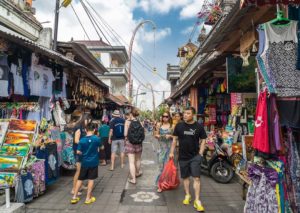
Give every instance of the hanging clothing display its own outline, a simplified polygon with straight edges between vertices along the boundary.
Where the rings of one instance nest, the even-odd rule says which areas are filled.
[[[22,59],[19,60],[21,60],[19,65],[13,64],[11,65],[11,69],[10,69],[13,75],[14,81],[14,94],[19,95],[24,95],[23,76],[22,78]],[[21,67],[20,65],[21,63]]]
[[[300,128],[300,97],[284,97],[286,98],[281,97],[276,100],[279,113],[279,117],[281,126],[283,126],[295,128]]]
[[[244,213],[273,213],[278,212],[278,205],[275,188],[278,181],[278,175],[276,171],[272,169],[268,168],[264,168],[257,165],[250,165],[248,169],[248,173],[250,178],[252,182],[248,190],[247,199],[244,209]]]
[[[270,153],[269,140],[269,135],[267,134],[269,131],[268,121],[267,102],[267,91],[263,91],[265,92],[260,93],[257,104],[255,120],[255,125],[254,136],[253,147],[258,150],[265,153]]]
[[[10,70],[8,65],[7,56],[8,55],[1,55],[0,58],[0,83],[1,87],[0,92],[0,97],[8,97],[9,95],[9,74]]]
[[[32,174],[33,175],[34,193],[34,197],[37,197],[45,192],[46,188],[45,183],[45,164],[44,160],[37,160],[37,161],[33,163],[33,164],[29,170]]]
[[[265,28],[265,46],[263,54],[262,52],[262,57],[267,57],[268,61],[269,70],[267,70],[270,81],[279,97],[287,97],[300,96],[300,72],[296,68],[295,64],[296,64],[297,55],[296,52],[298,39],[297,38],[297,22],[291,21],[289,25],[279,26],[279,27],[268,22],[269,23],[264,24]]]

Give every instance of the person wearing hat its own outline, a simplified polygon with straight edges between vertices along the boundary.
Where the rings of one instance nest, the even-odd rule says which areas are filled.
[[[113,118],[110,123],[110,127],[109,142],[111,145],[111,164],[110,171],[113,171],[114,169],[115,163],[115,159],[118,149],[121,155],[121,168],[125,167],[124,166],[125,154],[125,145],[124,128],[125,120],[122,118],[119,110],[115,110],[112,114]]]

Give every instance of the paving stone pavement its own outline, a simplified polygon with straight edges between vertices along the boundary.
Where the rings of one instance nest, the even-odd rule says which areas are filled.
[[[127,181],[128,175],[128,162],[122,170],[117,159],[117,168],[112,172],[108,170],[110,166],[99,167],[99,177],[95,183],[94,195],[98,200],[92,205],[84,205],[85,192],[81,201],[75,205],[69,204],[71,197],[70,193],[72,185],[72,174],[62,176],[54,185],[48,187],[46,193],[38,198],[33,200],[34,201],[26,205],[26,212],[31,213],[61,213],[68,212],[75,213],[79,212],[86,213],[107,212],[111,213],[142,212],[148,213],[153,212],[159,213],[168,212],[176,213],[177,212],[195,212],[192,206],[184,206],[181,204],[184,194],[182,184],[178,189],[161,193],[156,193],[155,180],[158,173],[158,167],[156,161],[156,154],[157,142],[151,136],[147,136],[143,148],[142,164],[143,172],[143,176],[139,178],[136,185],[129,184]],[[213,213],[243,213],[244,202],[241,197],[241,185],[235,182],[227,184],[218,184],[209,177],[204,174],[201,180],[202,187],[201,192],[201,199],[206,209],[206,212]]]

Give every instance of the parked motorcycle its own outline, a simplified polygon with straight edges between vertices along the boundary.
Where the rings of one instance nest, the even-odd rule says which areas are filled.
[[[229,183],[232,179],[234,176],[234,172],[232,164],[230,160],[230,158],[226,150],[221,146],[222,142],[218,141],[220,142],[213,142],[214,144],[214,149],[212,152],[211,156],[208,156],[208,154],[209,148],[206,149],[204,153],[203,158],[201,165],[201,168],[207,170],[214,180],[220,183]]]

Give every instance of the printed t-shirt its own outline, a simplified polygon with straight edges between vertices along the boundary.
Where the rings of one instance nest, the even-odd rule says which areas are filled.
[[[55,79],[54,77],[51,69],[46,67],[43,67],[42,74],[42,80],[40,96],[47,97],[52,97],[53,91],[53,82]]]
[[[86,136],[81,139],[78,145],[78,152],[79,150],[82,154],[82,159],[81,163],[82,167],[87,168],[97,167],[99,164],[99,154],[98,149],[101,145],[101,143],[100,138],[94,135],[90,136]]]
[[[11,71],[13,75],[14,81],[14,94],[19,95],[24,95],[24,90],[22,74],[22,64],[21,62],[21,67],[16,65],[17,64],[12,64],[11,67]]]
[[[202,139],[206,139],[207,137],[206,133],[203,127],[199,123],[195,122],[192,124],[188,124],[184,122],[179,122],[176,126],[174,130],[173,135],[178,137],[179,145],[179,160],[187,161],[199,154],[199,140]]]
[[[7,60],[7,55],[2,55],[4,56],[0,56],[0,83],[1,87],[0,92],[0,97],[8,97],[9,93],[8,95],[9,75],[9,68]]]
[[[30,72],[30,95],[35,96],[40,96],[41,91],[42,77],[42,73],[41,66],[33,65],[32,66]]]
[[[114,130],[113,131],[113,135],[111,139],[114,140],[120,140],[125,139],[124,134],[124,128],[125,120],[122,118],[117,117],[113,119],[112,119],[110,123],[110,129]]]

